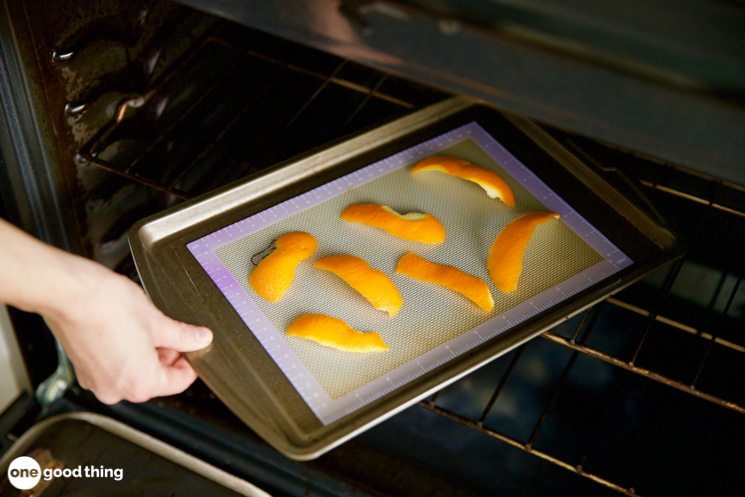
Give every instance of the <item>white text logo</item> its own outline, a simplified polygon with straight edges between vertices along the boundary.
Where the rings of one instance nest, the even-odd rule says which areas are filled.
[[[27,490],[32,488],[37,485],[42,475],[41,469],[37,461],[30,457],[24,456],[17,458],[11,462],[8,471],[8,478],[10,482],[16,489],[23,490]]]

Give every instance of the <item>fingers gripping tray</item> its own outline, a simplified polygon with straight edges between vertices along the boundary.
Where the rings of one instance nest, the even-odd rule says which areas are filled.
[[[181,205],[140,222],[131,230],[130,243],[142,282],[154,303],[174,318],[211,327],[215,336],[211,347],[187,355],[200,376],[234,413],[287,457],[312,459],[533,337],[549,327],[613,293],[682,253],[676,237],[634,201],[629,200],[530,121],[452,99]],[[282,235],[299,230],[318,240],[312,255],[298,263],[290,289],[275,303],[261,297],[249,283],[249,276]],[[391,278],[404,302],[394,317],[377,309],[336,275],[313,266],[320,258],[340,253],[359,257]],[[369,203],[388,206],[399,213],[430,213],[439,220],[446,232],[444,243],[423,243],[394,237],[380,229],[340,218],[346,206]],[[515,291],[497,289],[488,270],[490,247],[504,227],[527,214],[543,211],[557,213],[535,228],[522,255],[522,269]],[[363,353],[341,350],[286,333],[293,320],[308,313],[328,315],[342,320],[355,330],[378,333],[389,349]],[[485,282],[494,302],[493,310],[485,309],[452,290],[396,272],[397,262],[410,251],[436,264],[452,266]],[[515,206],[489,196],[478,184],[436,171],[411,172],[418,162],[437,155],[456,158],[499,174],[514,194]]]

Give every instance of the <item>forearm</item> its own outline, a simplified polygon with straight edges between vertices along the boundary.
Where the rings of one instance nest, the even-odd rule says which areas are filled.
[[[4,220],[0,218],[0,286],[0,301],[26,311],[44,314],[62,312],[70,299],[74,299],[77,293],[81,293],[89,278],[89,273],[96,271],[95,264],[82,258],[67,253],[37,240]]]
[[[72,360],[81,387],[95,389],[98,399],[111,404],[123,399],[140,402],[159,395],[169,395],[183,391],[196,378],[196,374],[181,353],[200,349],[208,345],[212,337],[210,330],[171,320],[150,303],[140,287],[127,278],[89,260],[46,245],[0,219],[0,300],[24,310],[41,314]]]

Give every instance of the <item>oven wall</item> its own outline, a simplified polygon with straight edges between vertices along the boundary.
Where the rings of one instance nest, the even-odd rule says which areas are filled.
[[[46,242],[96,260],[112,268],[127,263],[126,229],[137,219],[149,213],[136,200],[143,192],[121,177],[79,160],[78,150],[112,119],[118,101],[147,92],[147,70],[140,59],[144,50],[178,7],[166,2],[128,2],[113,0],[102,2],[3,2],[4,14],[1,21],[7,86],[3,95],[6,108],[7,138],[3,144],[3,152],[11,161],[6,169],[9,180],[4,186],[8,215],[12,221]],[[139,15],[143,11],[148,13],[147,22],[138,23]]]
[[[674,0],[508,2],[391,0],[387,1],[331,0],[307,1],[177,0],[188,5],[367,64],[456,93],[470,95],[511,111],[744,185],[745,91],[745,7],[738,1],[691,1],[682,3]]]
[[[20,395],[22,391],[30,391],[30,386],[29,379],[22,361],[20,352],[6,307],[0,304],[0,414]]]

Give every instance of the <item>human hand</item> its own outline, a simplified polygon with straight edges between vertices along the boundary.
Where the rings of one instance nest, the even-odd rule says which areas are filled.
[[[212,341],[212,334],[208,329],[179,322],[167,317],[148,300],[141,288],[128,279],[84,259],[75,259],[74,264],[84,267],[77,269],[82,291],[54,310],[42,314],[50,328],[62,345],[74,366],[81,387],[91,390],[102,403],[111,404],[124,400],[135,402],[143,402],[155,397],[177,394],[184,391],[196,378],[196,373],[181,353],[202,349]]]
[[[130,280],[97,263],[68,253],[42,243],[0,219],[0,275],[0,300],[24,310],[41,314],[73,363],[80,385],[92,391],[101,402],[111,404],[124,400],[143,402],[153,397],[177,394],[185,390],[196,378],[196,374],[181,353],[201,349],[211,342],[212,334],[208,329],[177,322],[167,317],[150,302],[141,288]]]

